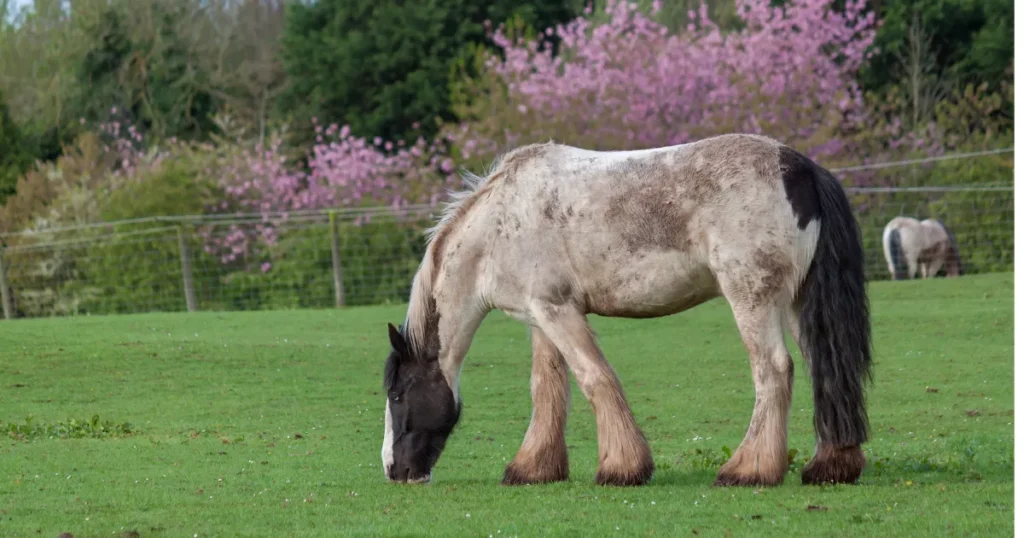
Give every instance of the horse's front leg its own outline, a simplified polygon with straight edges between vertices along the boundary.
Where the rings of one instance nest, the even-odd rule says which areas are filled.
[[[550,339],[561,353],[572,370],[579,386],[593,407],[596,417],[599,451],[599,463],[595,482],[602,485],[632,486],[647,483],[653,474],[654,466],[651,451],[643,434],[634,419],[619,381],[594,340],[593,334],[584,314],[572,304],[559,305],[538,301],[531,304],[530,311],[537,325]]]
[[[518,453],[506,469],[503,483],[510,485],[553,482],[567,480],[569,475],[569,464],[565,436],[565,429],[570,399],[568,368],[564,359],[552,341],[539,328],[532,328],[532,360],[531,391],[533,410],[530,424]]]

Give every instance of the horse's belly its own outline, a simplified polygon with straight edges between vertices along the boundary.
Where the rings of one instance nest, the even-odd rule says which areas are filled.
[[[717,282],[707,265],[691,256],[676,252],[656,252],[643,255],[623,262],[619,265],[606,267],[596,272],[601,278],[585,278],[588,311],[602,316],[644,318],[671,315],[688,309],[721,295]]]

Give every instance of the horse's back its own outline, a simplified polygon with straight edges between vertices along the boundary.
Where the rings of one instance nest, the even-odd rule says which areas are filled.
[[[898,216],[890,220],[885,226],[884,230],[905,229],[919,228],[923,223],[923,222],[911,217]]]
[[[514,197],[522,201],[517,210],[543,235],[567,239],[607,250],[620,243],[627,255],[634,256],[655,251],[684,253],[697,261],[706,261],[714,246],[755,243],[771,239],[763,233],[766,229],[792,237],[794,210],[782,178],[782,155],[785,145],[758,135],[725,135],[687,144],[638,151],[598,152],[566,146],[552,146],[537,164],[523,173],[523,190]]]

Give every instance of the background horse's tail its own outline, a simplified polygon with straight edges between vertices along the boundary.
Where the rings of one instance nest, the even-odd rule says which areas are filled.
[[[909,270],[908,263],[903,251],[901,233],[899,228],[893,228],[888,231],[888,240],[884,246],[887,250],[893,269],[893,280],[903,280],[909,278]]]
[[[809,362],[812,381],[815,412],[814,422],[819,444],[830,448],[839,449],[860,445],[868,440],[869,426],[864,397],[864,385],[871,377],[870,322],[862,246],[859,227],[839,181],[827,171],[815,164],[814,182],[819,206],[820,231],[813,259],[797,297],[801,348]]]
[[[949,242],[949,248],[945,262],[947,276],[952,277],[960,276],[964,273],[964,269],[955,237],[951,231],[946,227],[942,221],[938,219],[934,219],[944,231],[948,238]]]

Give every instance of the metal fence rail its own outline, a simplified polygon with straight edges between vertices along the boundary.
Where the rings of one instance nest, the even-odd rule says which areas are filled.
[[[434,216],[434,208],[418,206],[396,212],[387,207],[360,211],[310,211],[293,214],[272,228],[277,239],[270,244],[259,239],[267,227],[261,215],[189,216],[165,217],[52,229],[44,232],[6,234],[7,249],[0,251],[0,282],[4,318],[170,311],[324,308],[406,301],[413,276],[425,249],[422,232]],[[869,279],[889,279],[881,244],[883,227],[893,217],[940,218],[956,236],[967,273],[1013,270],[1013,187],[1004,185],[901,188],[856,188],[847,190],[862,229]],[[247,246],[237,248],[241,237]]]

